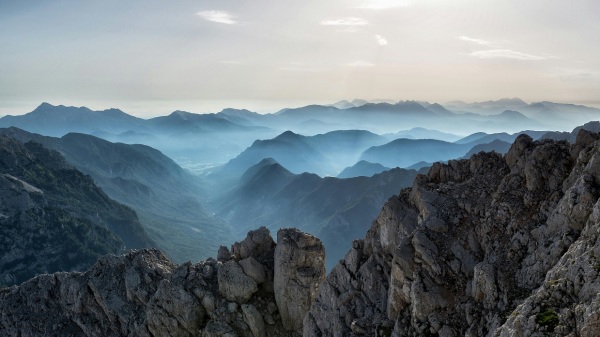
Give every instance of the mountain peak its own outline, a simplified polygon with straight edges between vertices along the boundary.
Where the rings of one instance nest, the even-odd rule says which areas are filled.
[[[297,139],[302,136],[293,132],[289,130],[287,131],[286,131],[274,138],[274,139],[281,140]]]

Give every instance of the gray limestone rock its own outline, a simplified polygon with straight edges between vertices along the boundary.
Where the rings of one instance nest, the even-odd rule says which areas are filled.
[[[244,322],[248,325],[254,337],[261,337],[266,335],[265,326],[264,322],[263,317],[260,313],[255,306],[248,304],[243,304],[242,309]]]
[[[251,256],[243,260],[239,261],[239,264],[242,268],[245,274],[251,277],[257,284],[261,284],[266,281],[266,271],[265,267]]]
[[[220,294],[230,301],[234,301],[238,303],[246,303],[258,289],[257,284],[254,280],[243,272],[243,270],[236,261],[228,261],[218,269],[218,282]]]
[[[275,249],[275,268],[274,283],[275,297],[283,325],[287,330],[294,331],[302,329],[302,323],[305,315],[308,311],[316,295],[319,285],[325,276],[325,252],[322,243],[318,238],[300,231],[294,228],[280,229],[277,235],[277,245]]]
[[[600,202],[600,135],[592,136],[583,131],[575,144],[550,140],[534,141],[527,135],[519,136],[505,157],[494,153],[478,153],[468,159],[434,164],[427,175],[418,175],[413,185],[388,201],[366,235],[360,260],[354,248],[349,251],[345,259],[335,266],[320,287],[316,298],[304,320],[303,333],[304,337],[378,335],[407,336],[437,335],[442,336],[599,336],[600,284]]]

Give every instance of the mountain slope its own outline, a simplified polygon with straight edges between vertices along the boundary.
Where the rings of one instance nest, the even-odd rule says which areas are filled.
[[[91,178],[74,169],[56,152],[48,150],[37,143],[21,143],[11,138],[0,135],[0,281],[6,284],[18,283],[37,274],[58,271],[81,270],[90,266],[99,256],[110,253],[118,253],[125,249],[152,247],[156,245],[147,235],[141,226],[134,211],[108,198],[94,183]]]
[[[310,172],[323,176],[336,175],[344,168],[357,162],[361,152],[369,147],[386,143],[386,138],[363,130],[339,130],[312,136],[304,136],[287,131],[272,139],[255,141],[252,145],[239,155],[227,163],[223,168],[223,173],[242,175],[245,170],[258,163],[265,158],[272,158],[294,173]]]
[[[392,167],[407,167],[421,161],[429,162],[442,161],[461,157],[473,146],[471,143],[465,144],[458,144],[429,139],[418,140],[406,139],[398,139],[381,146],[372,147],[363,152],[361,159],[370,162],[379,163],[385,166]]]
[[[209,215],[200,196],[205,194],[198,179],[181,168],[177,164],[157,150],[143,145],[131,145],[119,143],[113,143],[88,135],[71,133],[59,138],[46,137],[30,133],[14,128],[0,130],[0,134],[7,134],[22,141],[34,140],[63,154],[66,160],[81,171],[92,176],[94,180],[109,196],[135,209],[148,233],[170,257],[176,261],[197,260],[205,257],[217,248],[214,238],[225,241],[231,239],[228,226],[221,220]]]
[[[461,158],[466,159],[470,158],[474,154],[481,152],[491,152],[493,151],[500,154],[506,154],[510,148],[511,143],[496,139],[496,140],[486,144],[479,144],[475,146]]]
[[[389,168],[377,163],[371,163],[363,160],[358,162],[354,165],[346,168],[336,177],[341,178],[349,178],[363,176],[369,177],[374,175],[391,169]]]
[[[31,112],[27,114],[19,116],[5,116],[0,119],[0,127],[9,127],[14,126],[31,132],[38,133],[50,136],[62,136],[67,133],[72,132],[92,133],[100,131],[114,133],[120,133],[131,130],[144,130],[144,120],[127,114],[117,109],[109,109],[102,111],[93,111],[85,107],[67,107],[62,105],[56,106],[47,103],[43,103]]]
[[[327,260],[329,265],[335,262],[348,247],[352,239],[364,235],[365,227],[380,209],[383,202],[400,188],[409,186],[417,174],[415,170],[394,169],[369,177],[359,177],[347,179],[340,179],[331,177],[321,178],[313,173],[294,174],[272,159],[266,159],[249,169],[238,182],[235,188],[211,203],[217,208],[217,214],[227,220],[238,233],[244,233],[249,229],[259,226],[265,226],[272,229],[291,226],[321,236],[327,249]]]

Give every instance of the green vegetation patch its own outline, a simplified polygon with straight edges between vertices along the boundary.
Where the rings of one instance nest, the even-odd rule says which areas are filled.
[[[559,319],[557,313],[552,309],[550,309],[546,308],[536,315],[536,323],[542,326],[546,326],[553,330],[559,322]]]

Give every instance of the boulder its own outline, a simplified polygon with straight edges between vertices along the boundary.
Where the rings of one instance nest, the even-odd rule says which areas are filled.
[[[252,278],[245,274],[239,264],[235,261],[228,261],[218,268],[218,285],[220,294],[230,301],[234,301],[241,304],[247,302],[258,289],[257,284]]]

